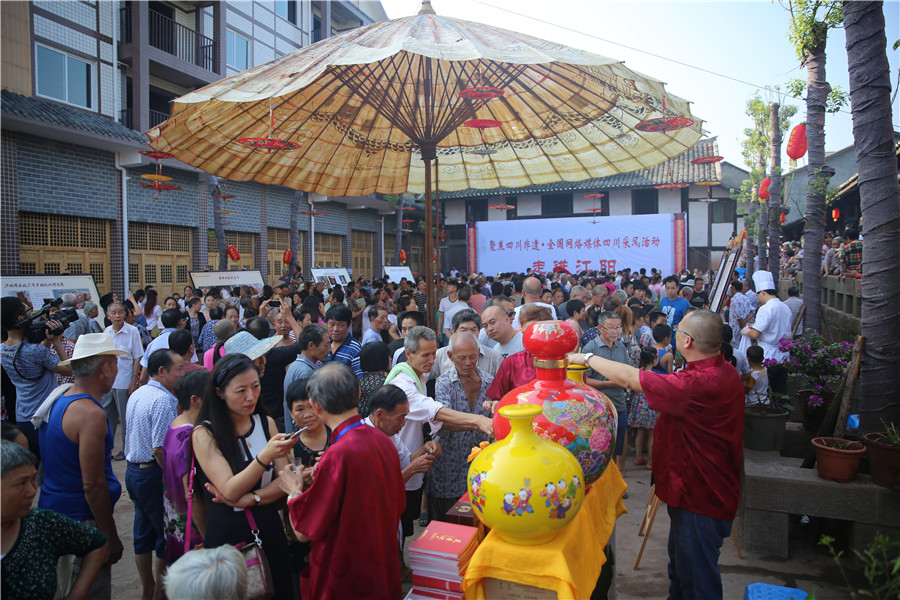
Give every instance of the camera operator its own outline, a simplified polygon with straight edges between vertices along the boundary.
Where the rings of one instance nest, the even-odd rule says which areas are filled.
[[[64,325],[56,320],[45,321],[42,331],[43,342],[28,339],[31,311],[19,298],[10,296],[0,299],[0,323],[2,327],[2,367],[15,385],[17,392],[16,415],[17,427],[28,437],[29,447],[40,459],[39,445],[37,432],[31,423],[31,419],[39,406],[57,386],[54,374],[73,375],[70,367],[57,364],[63,360],[69,360],[61,341]]]

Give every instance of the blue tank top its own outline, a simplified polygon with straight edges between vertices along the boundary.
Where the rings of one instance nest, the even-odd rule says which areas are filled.
[[[658,356],[657,363],[653,366],[652,371],[657,373],[664,374],[668,374],[667,370],[661,366],[660,361],[662,357],[670,351],[663,349],[657,349]]]
[[[62,419],[70,404],[74,401],[84,398],[89,398],[102,410],[100,403],[88,394],[63,395],[54,402],[47,420],[39,430],[41,452],[44,460],[44,478],[39,500],[39,508],[57,511],[77,521],[95,519],[84,495],[78,444],[73,443],[65,434],[62,428]],[[110,495],[111,508],[121,495],[121,485],[112,470],[110,453],[113,447],[113,436],[108,423],[105,439],[105,458],[104,471]]]

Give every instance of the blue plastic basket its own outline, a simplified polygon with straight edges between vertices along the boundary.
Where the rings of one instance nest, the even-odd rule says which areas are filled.
[[[790,588],[763,583],[754,583],[748,585],[745,590],[744,600],[806,600],[808,593],[800,589]]]

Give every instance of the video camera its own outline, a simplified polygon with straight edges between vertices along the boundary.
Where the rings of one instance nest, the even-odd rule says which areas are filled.
[[[60,307],[64,301],[60,298],[53,300],[45,299],[42,308],[35,314],[17,324],[15,328],[25,329],[27,341],[34,344],[42,343],[48,335],[61,335],[70,324],[78,320],[79,316],[75,308],[62,308],[50,317],[49,312],[51,308]],[[60,322],[61,326],[52,330],[46,324],[52,320]]]

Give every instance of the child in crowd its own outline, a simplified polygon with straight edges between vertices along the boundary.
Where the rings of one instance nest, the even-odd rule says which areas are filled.
[[[285,393],[285,400],[289,407],[291,415],[297,428],[306,430],[299,434],[298,440],[293,449],[295,466],[299,459],[305,468],[314,465],[330,444],[331,430],[316,414],[310,403],[306,389],[306,379],[295,381],[291,383]]]
[[[671,328],[665,324],[658,324],[653,329],[653,336],[655,343],[653,349],[657,355],[657,359],[655,363],[652,367],[652,371],[662,374],[670,374],[672,370],[674,356],[670,350],[671,338]]]
[[[751,406],[764,403],[767,398],[769,384],[767,374],[767,368],[762,364],[764,359],[764,352],[762,346],[754,345],[747,348],[746,357],[750,368],[750,372],[742,375],[745,387],[745,402],[747,406]]]
[[[652,469],[653,432],[659,413],[649,408],[644,394],[635,392],[628,420],[629,426],[636,428],[635,451],[635,465],[646,465],[647,469]],[[640,355],[640,370],[652,370],[659,361],[657,350],[653,348],[642,348]],[[647,459],[643,458],[644,448],[646,444]]]
[[[637,329],[636,337],[641,348],[652,347],[654,342],[652,335],[652,328],[649,322],[649,316],[652,310],[651,306],[637,308],[633,311],[635,322],[635,326]]]

